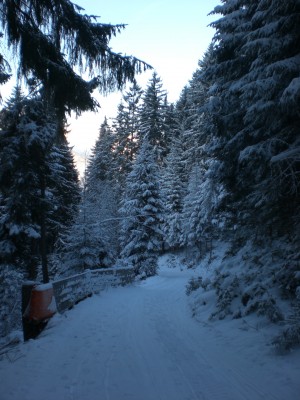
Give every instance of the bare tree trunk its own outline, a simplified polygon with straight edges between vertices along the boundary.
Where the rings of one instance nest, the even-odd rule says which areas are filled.
[[[41,180],[41,222],[40,224],[41,228],[40,249],[41,253],[42,271],[43,279],[43,283],[48,283],[49,281],[48,265],[47,254],[47,240],[46,219],[46,209],[45,211],[46,202],[45,189],[46,191],[45,184],[45,179],[42,175]]]

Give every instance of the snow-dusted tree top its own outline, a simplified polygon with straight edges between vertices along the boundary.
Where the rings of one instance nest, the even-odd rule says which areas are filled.
[[[148,69],[149,65],[132,56],[127,56],[113,52],[108,42],[125,28],[124,24],[115,25],[99,23],[97,16],[90,16],[83,13],[84,9],[69,0],[62,0],[54,2],[43,0],[37,2],[32,0],[12,2],[8,0],[2,0],[0,7],[0,25],[5,33],[8,49],[15,52],[19,66],[19,72],[27,79],[34,78],[50,91],[53,104],[61,111],[72,110],[79,113],[86,110],[95,110],[99,104],[92,95],[92,91],[97,88],[103,92],[122,88],[126,82],[133,82],[136,74]],[[0,82],[6,80],[10,72],[2,53],[0,59]],[[83,73],[88,73],[89,81],[82,78]],[[79,69],[81,75],[77,74]]]

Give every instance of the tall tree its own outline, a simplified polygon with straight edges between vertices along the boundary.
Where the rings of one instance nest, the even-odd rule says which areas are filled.
[[[137,274],[141,274],[145,276],[150,276],[156,274],[158,254],[162,247],[162,241],[161,220],[163,208],[159,188],[159,170],[153,152],[153,146],[150,142],[147,137],[145,137],[132,170],[128,176],[126,184],[126,188],[121,211],[123,217],[122,224],[122,250],[121,255],[128,263],[134,267]]]
[[[68,111],[73,110],[77,112],[94,109],[97,104],[91,95],[92,90],[97,87],[104,91],[120,88],[128,81],[133,81],[135,73],[149,67],[144,63],[131,56],[126,56],[113,52],[108,45],[110,39],[118,34],[125,28],[124,24],[115,25],[98,23],[96,17],[82,14],[83,9],[68,0],[41,0],[37,2],[33,0],[21,1],[3,0],[1,4],[0,23],[5,32],[8,48],[12,48],[18,52],[21,73],[27,78],[33,77],[43,84],[51,93],[53,103],[59,110]],[[93,80],[86,81],[75,72],[75,66],[81,71],[88,71]]]
[[[47,282],[49,278],[47,262],[47,256],[54,244],[60,231],[70,224],[74,209],[79,200],[79,192],[78,181],[70,155],[62,144],[55,145],[57,127],[50,108],[46,107],[41,97],[29,99],[23,97],[18,87],[7,105],[1,112],[0,129],[0,135],[1,149],[0,154],[1,172],[0,176],[2,203],[0,234],[1,240],[1,256],[2,262],[8,262],[23,266],[31,279],[36,277],[38,265],[42,264],[43,280]]]
[[[237,202],[235,208],[240,208],[240,220],[247,221],[249,225],[255,225],[258,217],[265,223],[260,226],[268,231],[292,227],[292,219],[288,225],[286,220],[292,216],[299,199],[299,143],[298,138],[299,114],[297,105],[299,96],[299,3],[291,0],[284,3],[278,1],[258,0],[250,2],[228,0],[214,10],[223,16],[212,25],[216,28],[215,44],[213,48],[215,63],[207,68],[204,77],[213,83],[211,91],[210,106],[217,124],[219,138],[223,140],[221,149],[218,156],[223,163],[223,179]]]
[[[166,91],[162,88],[163,84],[160,78],[155,71],[149,81],[143,97],[143,102],[140,117],[140,133],[141,137],[147,137],[156,154],[157,160],[161,163],[167,152],[166,124],[165,125],[166,109]]]
[[[82,272],[87,269],[92,269],[110,266],[112,262],[112,252],[106,227],[101,219],[100,211],[97,203],[91,201],[84,188],[81,201],[79,205],[79,211],[76,215],[74,222],[67,231],[62,234],[56,248],[56,251],[53,258],[53,268],[58,275],[68,276]]]
[[[101,125],[98,138],[92,151],[86,171],[85,178],[86,185],[85,192],[84,208],[86,213],[91,213],[93,217],[89,216],[85,223],[92,223],[95,241],[101,242],[101,238],[106,238],[102,243],[102,247],[107,254],[112,254],[115,258],[119,249],[119,219],[118,210],[120,198],[120,182],[118,164],[115,155],[115,148],[116,136],[105,117],[104,121]],[[102,262],[107,267],[109,263]]]
[[[178,248],[180,245],[182,233],[182,216],[181,216],[185,191],[184,176],[184,166],[182,162],[182,145],[180,137],[176,137],[174,132],[173,136],[172,145],[169,153],[166,159],[166,165],[163,174],[163,179],[161,185],[162,196],[165,208],[163,219],[163,228],[165,241],[167,248],[174,249]]]
[[[93,185],[97,181],[101,181],[112,180],[114,176],[114,150],[115,136],[110,126],[106,117],[100,127],[99,135],[94,146],[91,151],[91,154],[89,158],[87,168],[85,173],[86,177],[87,190],[92,189]]]
[[[143,92],[140,86],[134,83],[125,94],[118,108],[118,112],[113,124],[116,137],[115,152],[116,166],[120,180],[125,180],[127,175],[130,171],[138,150],[139,144],[139,136],[138,136],[140,121],[141,97]]]
[[[48,223],[49,227],[48,244],[49,252],[52,252],[55,243],[59,236],[72,225],[77,214],[79,204],[81,197],[81,191],[79,183],[78,172],[77,172],[71,149],[67,143],[64,142],[60,143],[54,143],[49,153],[49,176],[47,180],[48,191],[51,191],[53,206],[49,213]]]
[[[2,253],[3,257],[18,257],[21,266],[25,263],[30,275],[34,276],[38,253],[34,247],[40,246],[40,254],[45,254],[44,243],[45,214],[50,206],[46,180],[49,175],[49,167],[47,156],[55,138],[56,126],[51,115],[47,115],[40,100],[24,100],[18,88],[1,114],[1,188],[4,205],[4,210],[1,223]],[[48,280],[46,267],[44,273],[44,279]]]

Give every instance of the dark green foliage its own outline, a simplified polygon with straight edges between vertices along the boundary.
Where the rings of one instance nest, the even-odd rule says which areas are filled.
[[[114,149],[115,136],[111,128],[108,123],[106,117],[104,121],[101,125],[99,132],[99,136],[92,150],[89,158],[87,167],[86,172],[86,183],[88,191],[93,189],[93,185],[95,186],[97,182],[102,181],[112,181],[114,177],[114,157],[113,153]]]
[[[286,233],[282,228],[282,220],[286,221],[286,226],[294,226],[291,217],[299,198],[299,144],[298,131],[300,121],[298,104],[299,88],[299,56],[300,52],[299,23],[299,4],[292,1],[283,2],[275,1],[254,1],[250,3],[242,0],[234,1],[228,0],[214,10],[223,16],[211,25],[217,29],[212,50],[214,63],[206,66],[202,74],[201,80],[213,82],[210,92],[209,108],[213,114],[213,118],[220,141],[221,147],[216,156],[224,163],[221,178],[232,194],[232,199],[237,202],[235,208],[240,209],[239,219],[250,225],[259,218],[265,228],[276,230],[281,235]]]
[[[57,128],[56,119],[50,108],[46,107],[41,98],[28,99],[23,98],[18,87],[13,96],[1,113],[0,130],[0,137],[1,149],[0,153],[1,171],[0,175],[1,189],[1,222],[0,226],[1,248],[1,262],[13,263],[26,270],[28,277],[32,279],[36,277],[38,265],[42,262],[45,280],[49,279],[47,275],[47,255],[51,250],[60,233],[71,223],[79,198],[78,178],[69,148],[63,144],[55,144]]]
[[[166,91],[162,87],[162,81],[155,71],[152,77],[149,81],[143,97],[143,103],[140,115],[140,133],[141,137],[147,137],[155,152],[158,161],[161,163],[168,151],[167,147],[168,139],[166,136],[167,132],[165,120],[167,110],[166,99]]]
[[[98,23],[96,17],[82,14],[83,9],[68,0],[33,0],[21,1],[3,0],[0,6],[0,24],[4,30],[8,47],[18,54],[21,74],[27,78],[34,78],[43,85],[51,98],[54,106],[61,112],[73,110],[78,113],[87,110],[93,110],[97,107],[97,103],[90,93],[97,87],[103,92],[122,88],[127,81],[133,81],[135,74],[150,67],[147,64],[131,56],[124,56],[111,50],[108,44],[111,38],[119,33],[124,29],[125,25],[114,25]],[[74,71],[76,66],[81,72],[88,71],[91,79],[86,81]]]
[[[77,214],[79,204],[81,197],[78,175],[71,150],[67,143],[59,143],[53,145],[49,154],[49,176],[47,180],[47,184],[52,193],[52,201],[55,201],[55,205],[49,211],[48,223],[49,225],[49,236],[48,240],[50,249],[51,251],[59,235],[72,224]]]
[[[127,177],[125,195],[123,199],[121,212],[123,217],[122,222],[122,236],[121,240],[122,248],[121,256],[127,260],[127,262],[135,268],[136,274],[140,274],[144,276],[151,276],[156,274],[157,266],[157,259],[162,247],[162,233],[160,227],[163,210],[163,205],[160,197],[159,186],[159,170],[154,155],[153,146],[145,136],[136,161],[130,173]]]
[[[42,192],[44,185],[44,178],[49,172],[48,166],[46,162],[46,155],[51,147],[55,136],[56,126],[50,115],[46,117],[41,101],[23,100],[20,91],[16,89],[14,96],[1,114],[1,174],[0,178],[3,201],[1,224],[1,258],[10,262],[17,257],[18,265],[26,265],[32,277],[38,261],[36,248],[40,235],[41,211],[46,205],[42,197]]]
[[[121,185],[124,185],[127,175],[131,170],[134,161],[139,147],[139,138],[141,103],[141,97],[143,93],[142,89],[135,82],[124,95],[122,101],[119,105],[117,115],[113,122],[113,126],[115,135],[114,151],[116,174],[118,175],[118,179]]]
[[[118,209],[120,200],[121,186],[125,179],[123,175],[124,171],[119,168],[120,164],[116,154],[115,144],[117,140],[116,135],[105,119],[100,128],[99,136],[92,151],[86,171],[85,179],[84,196],[83,200],[86,217],[85,221],[86,229],[91,232],[91,239],[94,238],[95,246],[101,248],[102,253],[109,254],[102,263],[98,260],[102,266],[107,266],[111,264],[112,257],[116,257],[119,249],[119,220]],[[89,229],[87,225],[92,225]]]

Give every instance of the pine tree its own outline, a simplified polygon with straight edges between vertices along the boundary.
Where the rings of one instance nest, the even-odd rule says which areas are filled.
[[[78,176],[71,149],[67,143],[61,142],[63,143],[54,144],[49,153],[49,176],[47,180],[48,191],[51,191],[52,207],[49,211],[48,222],[49,227],[48,244],[49,252],[52,252],[55,244],[58,239],[73,223],[78,211],[78,207],[81,197],[81,193]]]
[[[111,266],[113,254],[110,250],[110,244],[108,240],[106,229],[107,224],[105,226],[99,217],[98,203],[92,202],[88,196],[84,187],[81,202],[79,206],[79,210],[73,223],[69,229],[61,236],[56,249],[56,253],[53,262],[56,274],[67,276],[82,272],[87,269],[93,269]]]
[[[118,107],[118,112],[113,125],[116,138],[115,145],[115,158],[117,171],[121,185],[124,184],[127,175],[130,171],[134,160],[135,160],[139,145],[139,139],[138,135],[140,122],[140,105],[142,93],[142,89],[135,82],[125,94],[121,102]]]
[[[132,170],[128,176],[126,184],[125,196],[123,200],[121,212],[123,217],[122,228],[122,249],[121,256],[131,265],[135,268],[136,273],[145,276],[150,276],[155,274],[157,269],[157,258],[162,246],[162,232],[160,227],[163,208],[160,197],[159,184],[159,172],[153,152],[153,146],[150,142],[147,137],[145,137]]]
[[[182,216],[183,222],[183,229],[182,244],[186,246],[198,246],[201,252],[201,242],[212,239],[215,235],[215,230],[220,236],[219,225],[221,218],[219,214],[219,210],[223,202],[226,195],[226,191],[222,185],[216,181],[214,177],[218,162],[212,159],[195,163],[190,176],[187,195],[184,200],[184,204]]]
[[[114,150],[115,136],[108,122],[106,116],[104,120],[100,127],[99,135],[89,157],[88,164],[86,172],[86,178],[87,190],[89,190],[96,181],[101,181],[112,180],[114,177],[114,156],[113,154]]]
[[[138,139],[138,135],[140,123],[141,99],[143,92],[142,88],[135,82],[133,84],[125,94],[123,97],[125,107],[125,111],[127,115],[126,120],[126,131],[127,139],[125,147],[128,155],[128,159],[133,162],[136,156],[138,150],[139,144]]]
[[[171,149],[166,159],[166,166],[163,174],[162,187],[162,196],[165,206],[165,210],[163,220],[163,230],[167,247],[174,249],[179,248],[182,234],[182,223],[181,216],[185,191],[184,178],[184,169],[182,161],[182,149],[180,137],[176,137],[174,133]]]
[[[53,143],[56,129],[56,125],[52,122],[51,115],[46,116],[43,106],[40,101],[22,100],[20,90],[16,89],[5,110],[2,111],[1,120],[1,185],[4,204],[4,211],[1,223],[1,253],[5,261],[12,261],[11,257],[17,257],[20,265],[25,265],[31,277],[35,275],[35,270],[38,263],[36,246],[40,246],[40,254],[43,254],[44,239],[42,230],[49,202],[45,179],[49,172],[46,156]],[[49,279],[45,270],[45,280]]]
[[[162,88],[162,82],[156,72],[154,72],[149,82],[144,94],[142,107],[140,115],[140,133],[141,137],[147,137],[155,152],[158,161],[161,164],[167,153],[167,146],[168,140],[166,136],[166,126],[165,122],[166,104],[166,92]]]
[[[115,156],[115,144],[116,140],[115,135],[108,123],[106,118],[101,125],[98,138],[94,147],[86,170],[85,207],[86,212],[92,214],[91,221],[93,225],[93,233],[95,240],[102,243],[102,253],[111,254],[108,261],[102,262],[102,266],[108,266],[111,262],[111,257],[116,257],[119,250],[119,219],[118,210],[121,190],[119,173]]]
[[[249,69],[240,82],[240,98],[247,110],[244,118],[245,130],[251,138],[249,145],[240,153],[239,160],[242,171],[241,181],[245,171],[247,176],[252,176],[254,165],[259,161],[260,167],[256,172],[255,180],[260,182],[265,180],[267,174],[266,184],[270,186],[273,193],[265,194],[272,198],[276,192],[292,201],[300,187],[299,157],[300,153],[299,140],[299,125],[300,121],[298,104],[300,89],[299,69],[300,65],[300,35],[298,27],[300,20],[299,16],[300,8],[299,3],[289,0],[283,4],[279,1],[270,2],[270,1],[259,2],[252,19],[251,30],[243,50],[252,63]]]
[[[70,224],[74,208],[79,201],[79,189],[75,171],[61,145],[55,146],[57,127],[51,109],[45,106],[41,97],[30,99],[23,97],[18,87],[1,114],[0,130],[1,151],[0,155],[1,165],[1,176],[0,174],[2,205],[0,229],[1,251],[1,262],[15,263],[26,270],[28,277],[32,279],[36,278],[39,265],[42,264],[43,281],[49,281],[48,264],[48,257],[60,232]]]
[[[97,87],[103,92],[122,88],[128,81],[133,82],[135,74],[147,69],[148,65],[132,56],[126,56],[113,52],[109,46],[110,39],[118,34],[125,28],[124,24],[114,25],[97,23],[97,17],[82,14],[83,9],[68,0],[61,0],[55,1],[41,0],[37,2],[33,0],[18,1],[2,0],[0,7],[0,24],[6,36],[8,49],[12,49],[17,55],[20,73],[29,81],[32,77],[45,88],[48,96],[57,112],[59,121],[63,118],[65,112],[73,110],[77,113],[87,110],[93,110],[97,107],[97,103],[90,93]],[[86,81],[76,73],[76,69],[82,72],[88,72],[90,80]]]
[[[223,16],[212,25],[217,29],[213,51],[214,64],[207,67],[204,77],[212,83],[210,103],[221,144],[218,157],[223,163],[223,179],[236,202],[234,208],[239,208],[239,219],[250,225],[256,225],[257,218],[264,222],[261,227],[265,232],[284,231],[293,225],[292,219],[298,199],[299,177],[299,143],[298,138],[299,114],[297,110],[297,101],[299,89],[299,5],[292,1],[282,3],[278,1],[254,1],[250,2],[228,0],[214,10]]]

